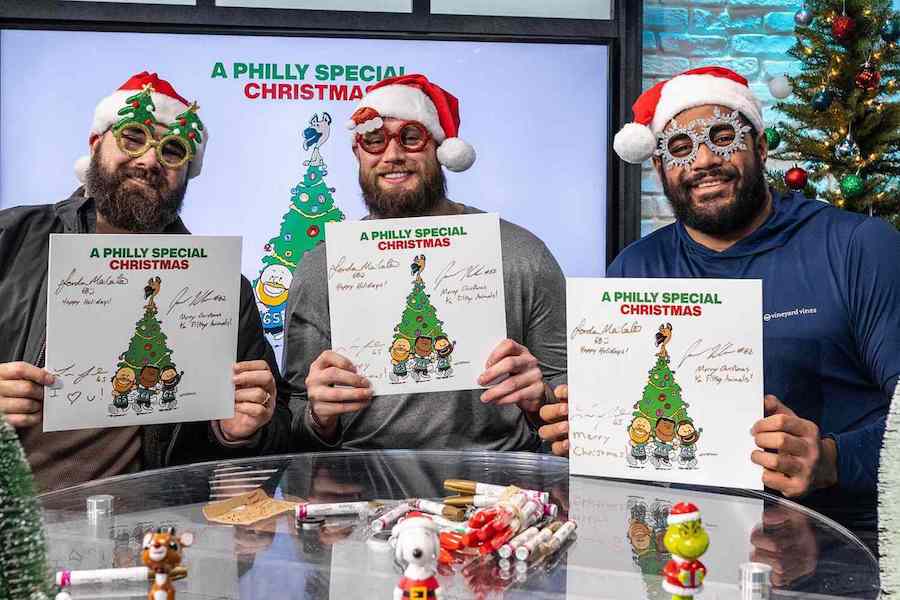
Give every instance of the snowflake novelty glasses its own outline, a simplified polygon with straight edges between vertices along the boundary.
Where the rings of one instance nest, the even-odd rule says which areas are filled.
[[[157,141],[152,134],[150,129],[145,124],[137,122],[131,122],[114,129],[114,135],[119,148],[126,154],[134,158],[144,155],[150,148],[154,148],[159,163],[170,169],[177,169],[193,158],[193,153],[187,141],[178,135],[169,134]]]
[[[369,154],[381,154],[385,152],[392,139],[396,139],[402,148],[408,152],[419,152],[424,149],[431,137],[427,130],[422,124],[412,121],[402,122],[396,133],[389,133],[383,126],[379,129],[356,135],[356,142]]]
[[[728,161],[734,153],[748,149],[743,137],[753,128],[742,123],[738,111],[734,111],[727,115],[722,115],[717,106],[712,117],[696,119],[684,126],[678,125],[673,119],[664,131],[658,135],[658,146],[654,153],[663,158],[666,170],[675,166],[684,167],[690,165],[695,159],[702,143],[712,152]]]

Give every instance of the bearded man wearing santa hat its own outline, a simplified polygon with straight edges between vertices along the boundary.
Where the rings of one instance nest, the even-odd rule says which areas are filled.
[[[299,266],[289,293],[284,362],[286,384],[290,393],[298,443],[301,447],[338,448],[475,448],[497,450],[536,449],[540,443],[536,431],[539,407],[553,399],[552,389],[565,378],[565,284],[560,267],[543,242],[524,229],[500,219],[507,329],[510,338],[500,343],[491,354],[478,382],[483,385],[505,377],[504,381],[486,391],[474,390],[434,393],[425,403],[419,394],[393,395],[389,403],[373,403],[368,380],[356,373],[351,361],[330,349],[325,243],[309,252]],[[352,134],[352,149],[359,163],[359,182],[372,219],[480,213],[479,209],[449,200],[442,166],[458,173],[471,167],[476,159],[473,147],[459,137],[459,101],[451,94],[419,74],[389,78],[371,87],[347,124]]]
[[[15,207],[0,211],[0,367],[0,412],[17,430],[41,492],[118,474],[188,462],[285,451],[289,441],[290,413],[285,402],[275,402],[277,365],[272,349],[265,340],[249,281],[242,277],[237,362],[235,366],[235,417],[228,420],[43,433],[41,425],[45,386],[53,384],[55,377],[44,368],[48,256],[50,233],[156,233],[189,234],[179,215],[188,179],[200,174],[209,133],[198,116],[199,107],[180,96],[171,84],[153,73],[143,72],[135,75],[97,104],[88,137],[89,154],[76,161],[75,174],[84,184],[68,199],[53,205]]]
[[[647,90],[633,105],[634,119],[615,136],[614,149],[623,160],[637,164],[651,158],[677,221],[628,246],[609,267],[607,277],[642,277],[754,278],[763,280],[764,416],[749,433],[761,450],[754,451],[746,463],[760,465],[764,486],[817,507],[860,531],[874,529],[878,456],[889,402],[900,373],[900,234],[885,221],[844,211],[826,203],[807,199],[799,192],[783,195],[765,185],[764,172],[767,150],[761,107],[742,76],[722,67],[704,67],[684,72]],[[542,427],[541,434],[559,455],[568,453],[567,409],[562,404],[543,407],[542,418],[556,423]],[[566,400],[565,386],[557,394]]]

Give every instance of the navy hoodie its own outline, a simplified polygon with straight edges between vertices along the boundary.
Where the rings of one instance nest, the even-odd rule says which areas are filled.
[[[823,435],[834,438],[838,451],[839,489],[813,494],[811,504],[875,506],[878,461],[888,408],[900,370],[900,234],[883,220],[850,213],[799,195],[781,196],[773,190],[773,213],[759,229],[721,253],[694,242],[680,222],[669,225],[628,246],[609,267],[607,277],[740,278],[763,280],[763,343],[765,392],[776,396],[800,416],[816,423]]]

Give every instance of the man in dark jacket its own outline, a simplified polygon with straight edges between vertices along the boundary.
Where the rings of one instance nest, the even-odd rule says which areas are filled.
[[[265,340],[249,282],[242,276],[237,357],[233,370],[235,389],[235,416],[228,420],[54,432],[41,431],[44,387],[53,384],[54,376],[43,368],[46,342],[47,280],[49,240],[51,233],[148,233],[189,234],[178,216],[189,178],[200,173],[207,134],[197,115],[197,107],[180,98],[169,83],[145,72],[135,76],[97,106],[89,139],[90,157],[78,160],[76,171],[85,184],[68,199],[53,205],[17,207],[0,211],[0,412],[16,427],[42,492],[102,477],[189,462],[273,453],[288,449],[291,414],[286,403],[276,401],[278,370],[272,349]]]

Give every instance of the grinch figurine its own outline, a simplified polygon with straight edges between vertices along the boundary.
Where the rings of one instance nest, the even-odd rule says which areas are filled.
[[[665,590],[673,595],[671,600],[692,600],[694,596],[702,591],[703,583],[707,571],[705,566],[698,559],[707,551],[709,544],[708,534],[703,528],[699,510],[694,504],[681,502],[671,509],[668,518],[668,527],[663,541],[666,548],[673,555],[663,569],[664,579],[662,585]]]

